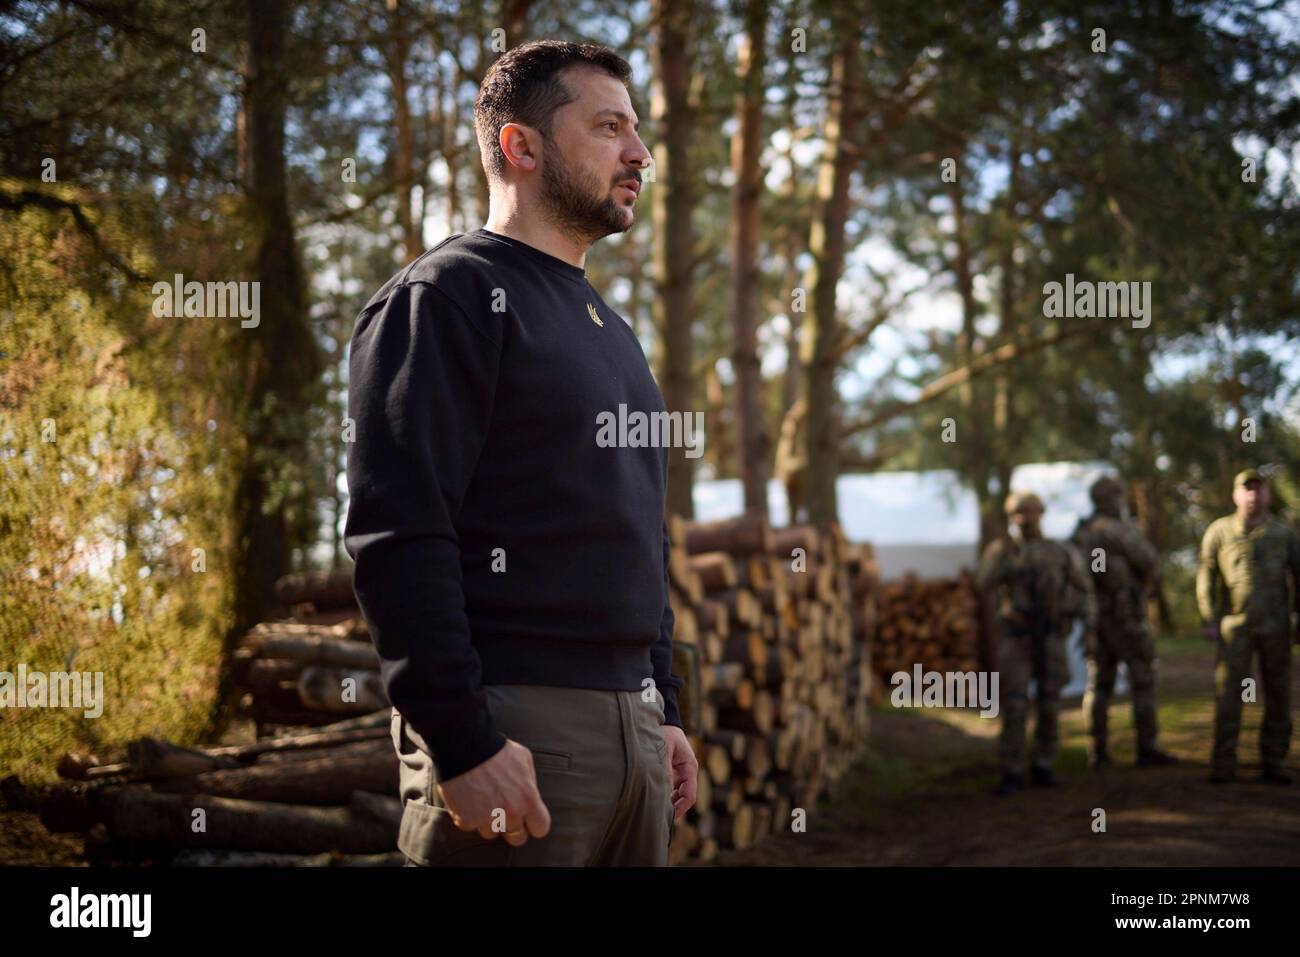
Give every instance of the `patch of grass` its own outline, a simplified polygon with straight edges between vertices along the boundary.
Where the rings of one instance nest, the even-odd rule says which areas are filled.
[[[928,767],[922,767],[903,757],[885,755],[873,748],[868,748],[846,774],[841,791],[848,799],[887,796],[895,796],[913,791],[921,784]]]
[[[962,726],[965,722],[981,720],[964,712],[943,710],[921,711],[883,707],[873,711],[873,721],[882,738],[889,741],[888,747],[869,745],[840,781],[835,802],[838,813],[849,822],[867,823],[873,820],[893,803],[914,794],[943,790],[973,793],[993,787],[997,774],[991,763],[993,753],[986,737],[971,736]],[[891,727],[886,731],[880,727],[886,723]]]
[[[898,709],[883,705],[874,709],[872,742],[842,780],[835,805],[856,820],[865,821],[897,801],[939,790],[949,794],[979,793],[992,788],[998,779],[996,744],[1001,722],[983,719],[972,709]],[[1206,686],[1212,666],[1212,651],[1197,633],[1189,633],[1157,641],[1158,655],[1178,659],[1179,683],[1158,684],[1158,715],[1161,745],[1197,761],[1213,718],[1213,701]],[[1065,777],[1087,773],[1088,719],[1078,698],[1062,703],[1056,770]],[[1130,695],[1114,698],[1109,711],[1108,731],[1112,756],[1120,763],[1130,763],[1136,755]],[[1247,707],[1243,723],[1243,742],[1258,725],[1260,709]],[[1032,746],[1034,723],[1032,705],[1027,726],[1027,745]],[[1190,680],[1198,674],[1198,658],[1204,666],[1205,680]]]
[[[1181,631],[1170,635],[1157,636],[1155,644],[1158,658],[1188,658],[1203,657],[1208,653],[1212,655],[1212,645],[1206,641],[1199,631]]]

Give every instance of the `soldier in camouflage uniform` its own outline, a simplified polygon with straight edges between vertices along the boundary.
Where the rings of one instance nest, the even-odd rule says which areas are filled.
[[[1005,503],[1012,525],[1012,537],[990,543],[981,559],[976,576],[976,586],[995,600],[1002,721],[999,750],[1003,776],[996,793],[1009,795],[1025,786],[1020,766],[1025,744],[1030,676],[1037,681],[1035,738],[1030,769],[1030,782],[1041,787],[1057,783],[1052,767],[1059,739],[1060,693],[1069,676],[1065,642],[1072,618],[1082,614],[1089,632],[1096,626],[1091,579],[1073,546],[1043,538],[1039,524],[1044,510],[1041,500],[1031,493],[1013,493]]]
[[[1080,521],[1072,540],[1091,572],[1097,604],[1097,629],[1087,648],[1088,683],[1082,706],[1090,721],[1089,765],[1098,769],[1110,763],[1107,736],[1107,717],[1119,662],[1126,663],[1131,684],[1138,766],[1176,764],[1176,759],[1156,748],[1155,644],[1146,609],[1148,590],[1155,582],[1158,571],[1158,553],[1139,531],[1124,520],[1125,488],[1116,478],[1102,477],[1089,490],[1095,509],[1093,516]]]
[[[1300,538],[1292,527],[1268,515],[1269,489],[1257,469],[1247,469],[1235,476],[1233,496],[1236,513],[1214,521],[1203,536],[1197,583],[1197,597],[1207,639],[1217,642],[1215,729],[1211,782],[1228,782],[1235,778],[1237,740],[1241,723],[1243,684],[1250,671],[1253,653],[1258,653],[1265,710],[1259,739],[1264,780],[1288,785],[1293,779],[1284,767],[1292,730],[1290,713],[1291,643],[1294,631],[1288,594],[1288,577],[1292,582],[1296,602],[1300,606]]]

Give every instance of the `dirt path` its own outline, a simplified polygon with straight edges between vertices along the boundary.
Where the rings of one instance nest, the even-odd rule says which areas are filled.
[[[997,723],[967,712],[879,709],[872,713],[872,746],[840,783],[834,798],[809,811],[807,833],[780,835],[746,851],[723,851],[715,863],[723,866],[978,865],[1294,865],[1300,862],[1300,784],[1287,787],[1257,783],[1260,705],[1247,705],[1239,748],[1242,780],[1233,786],[1208,783],[1208,758],[1212,733],[1212,653],[1206,645],[1185,641],[1161,644],[1160,699],[1161,745],[1184,761],[1179,767],[1134,769],[1131,712],[1127,697],[1111,708],[1112,748],[1118,763],[1100,775],[1086,769],[1085,726],[1078,700],[1067,702],[1062,715],[1062,750],[1057,763],[1062,786],[1000,798],[991,794],[998,777],[994,754]],[[1106,811],[1106,833],[1092,832],[1094,808]],[[1293,702],[1300,701],[1300,682],[1293,682]]]

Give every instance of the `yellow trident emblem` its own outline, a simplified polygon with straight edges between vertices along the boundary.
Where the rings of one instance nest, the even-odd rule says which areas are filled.
[[[592,305],[588,302],[587,307],[591,320],[599,326],[603,327],[603,322]]]

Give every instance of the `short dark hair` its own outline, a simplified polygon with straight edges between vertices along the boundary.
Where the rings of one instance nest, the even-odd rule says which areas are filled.
[[[504,179],[506,160],[499,144],[499,131],[505,123],[515,122],[537,129],[547,139],[551,139],[554,111],[578,98],[558,75],[569,66],[582,65],[605,71],[627,85],[632,73],[631,66],[621,57],[603,46],[552,40],[541,40],[523,44],[504,53],[494,62],[485,75],[475,105],[475,127],[485,169],[492,178]]]

